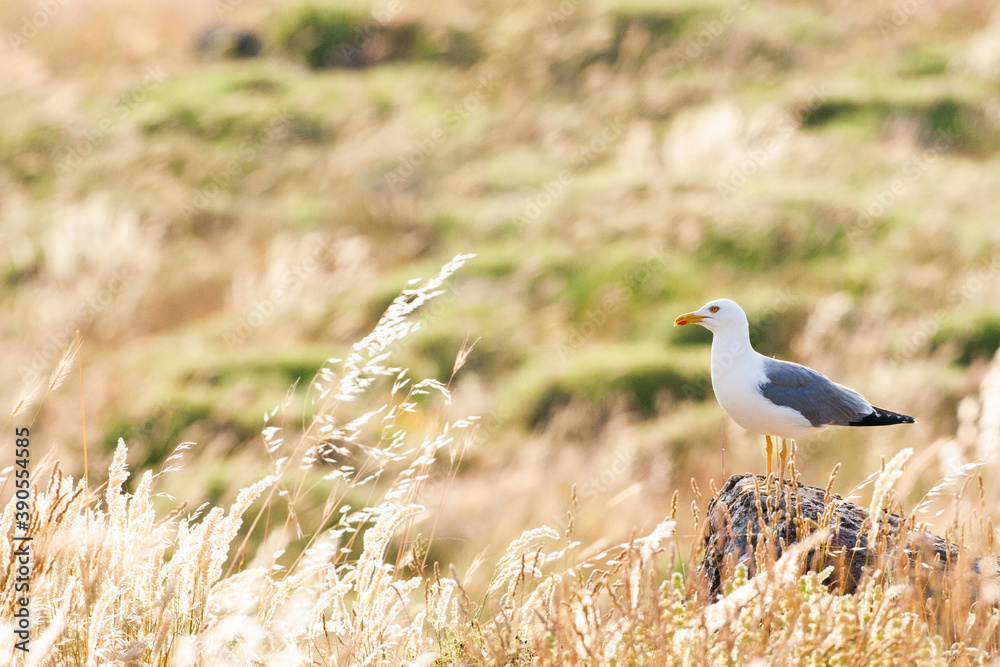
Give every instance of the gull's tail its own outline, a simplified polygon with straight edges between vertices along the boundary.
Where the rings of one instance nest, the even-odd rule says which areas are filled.
[[[890,425],[904,423],[915,423],[916,420],[912,417],[873,406],[873,412],[863,417],[850,420],[846,425],[851,426],[869,426]]]

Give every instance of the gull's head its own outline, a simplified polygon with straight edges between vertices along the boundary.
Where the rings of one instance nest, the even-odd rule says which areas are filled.
[[[678,316],[673,325],[678,326],[689,324],[698,324],[713,332],[713,333],[730,329],[743,328],[748,327],[748,320],[742,308],[732,300],[726,299],[718,299],[709,302],[696,311]]]

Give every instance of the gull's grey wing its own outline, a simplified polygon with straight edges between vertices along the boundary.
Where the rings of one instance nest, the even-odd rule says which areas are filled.
[[[846,425],[849,421],[871,414],[873,409],[869,402],[858,392],[833,382],[820,373],[799,364],[772,359],[765,359],[764,370],[767,380],[760,383],[759,388],[765,398],[778,405],[791,408],[803,415],[815,427],[830,425]]]

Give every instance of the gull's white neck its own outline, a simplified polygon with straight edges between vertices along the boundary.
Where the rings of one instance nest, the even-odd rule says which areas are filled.
[[[713,332],[713,339],[711,351],[711,370],[713,379],[728,374],[735,368],[752,368],[755,372],[759,363],[759,356],[753,349],[750,342],[748,324],[744,323],[741,327],[730,327]]]
[[[765,358],[754,351],[750,343],[748,325],[744,322],[742,326],[730,327],[714,332],[711,356],[711,375],[713,390],[721,408],[738,424],[751,432],[774,435],[778,433],[774,426],[774,405],[765,399],[759,388],[766,379],[764,368]],[[778,425],[784,433],[784,422]]]

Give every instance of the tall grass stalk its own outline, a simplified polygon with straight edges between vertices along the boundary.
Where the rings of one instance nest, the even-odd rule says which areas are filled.
[[[991,525],[984,513],[973,513],[949,535],[956,558],[945,565],[901,549],[871,572],[854,594],[844,595],[829,580],[832,570],[810,571],[808,554],[824,541],[822,530],[782,553],[762,545],[757,551],[753,580],[739,564],[719,600],[709,597],[698,569],[681,557],[673,510],[654,530],[582,561],[570,527],[566,535],[546,526],[528,529],[499,556],[483,593],[470,592],[468,576],[427,561],[427,544],[410,537],[412,527],[433,517],[421,503],[423,486],[435,477],[447,483],[476,431],[477,418],[446,419],[451,382],[413,378],[392,360],[402,341],[420,327],[413,313],[445,290],[445,281],[469,258],[460,254],[431,279],[414,284],[394,300],[376,326],[343,360],[329,359],[301,395],[290,391],[283,403],[265,415],[262,436],[272,470],[239,492],[231,506],[156,513],[152,500],[159,476],[144,470],[130,492],[126,442],[119,440],[103,492],[65,475],[55,463],[37,472],[30,533],[35,539],[32,578],[32,653],[17,653],[10,619],[16,605],[11,566],[0,573],[0,653],[5,661],[34,665],[466,665],[750,664],[756,661],[828,664],[976,664],[997,658],[1000,586],[996,585]],[[912,514],[893,534],[881,522],[882,513],[900,507],[892,492],[910,451],[898,455],[875,477],[869,540],[906,542],[924,531]],[[13,503],[0,514],[0,562],[13,563]],[[294,400],[306,400],[308,419],[298,430],[284,423]],[[66,375],[58,369],[47,387],[51,392]],[[469,352],[464,346],[454,367],[457,373]]]

